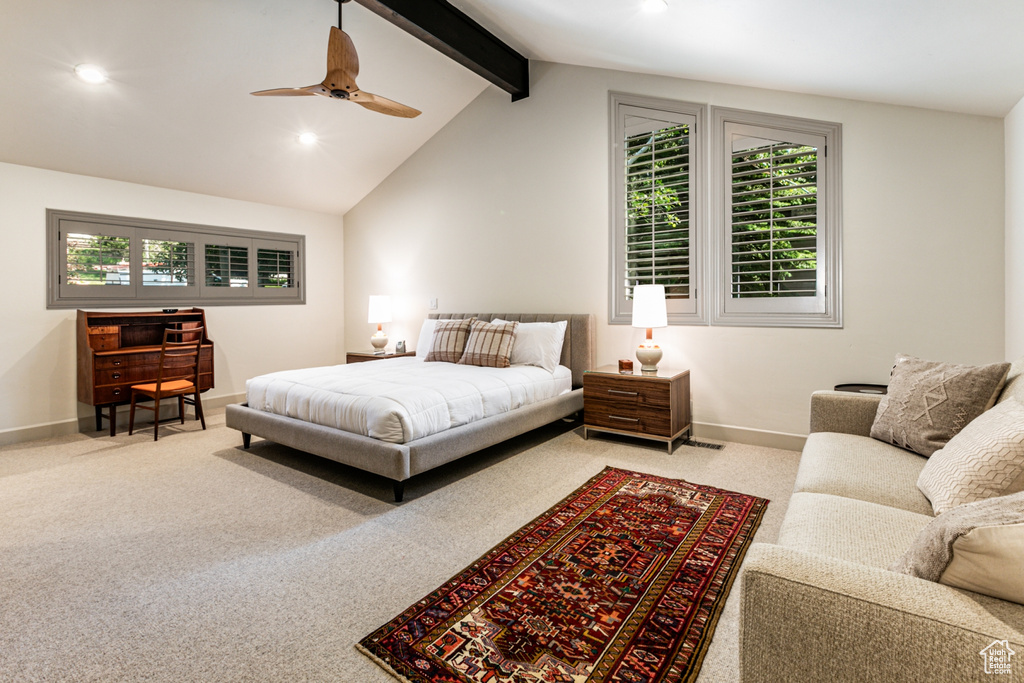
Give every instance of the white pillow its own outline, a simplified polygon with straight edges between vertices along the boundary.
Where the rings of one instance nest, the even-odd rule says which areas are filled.
[[[520,321],[511,353],[510,361],[511,365],[533,365],[541,367],[551,373],[559,366],[567,321],[524,323]],[[505,323],[509,322],[496,317],[491,323]]]
[[[1009,399],[981,414],[950,439],[945,447],[935,452],[928,460],[919,475],[917,486],[932,504],[936,515],[963,504],[1018,492],[1024,490],[1024,406],[1014,399]]]
[[[419,335],[415,352],[416,358],[423,359],[427,356],[431,348],[434,328],[437,320],[428,318],[423,323]]]

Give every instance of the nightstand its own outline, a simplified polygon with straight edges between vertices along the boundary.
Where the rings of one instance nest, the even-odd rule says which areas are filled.
[[[665,442],[669,453],[673,450],[674,441],[691,430],[689,372],[660,368],[656,375],[633,374],[619,374],[617,366],[604,366],[595,370],[585,372],[583,377],[584,395],[584,438],[588,438],[590,431],[614,433]]]
[[[350,352],[346,353],[346,362],[347,364],[385,359],[390,358],[406,357],[415,356],[415,351],[400,353],[390,353],[378,354],[371,351],[365,352]]]

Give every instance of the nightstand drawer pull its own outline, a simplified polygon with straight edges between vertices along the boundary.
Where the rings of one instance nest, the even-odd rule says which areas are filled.
[[[606,391],[610,394],[613,394],[627,396],[639,396],[638,392],[632,392],[609,389]]]
[[[639,423],[640,420],[637,418],[633,418],[623,417],[612,415],[608,415],[609,419],[616,420],[634,423]]]

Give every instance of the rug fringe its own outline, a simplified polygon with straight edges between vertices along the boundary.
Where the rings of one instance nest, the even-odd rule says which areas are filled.
[[[414,683],[396,671],[387,663],[378,657],[360,643],[355,643],[354,645],[355,649],[365,655],[397,680],[403,683]]]

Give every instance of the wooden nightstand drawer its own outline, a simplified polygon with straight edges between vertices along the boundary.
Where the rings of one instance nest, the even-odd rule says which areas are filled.
[[[584,399],[597,399],[614,401],[622,404],[649,405],[665,407],[670,406],[670,388],[668,383],[646,381],[642,378],[630,376],[615,377],[589,373],[584,375]]]
[[[671,421],[668,411],[649,408],[628,407],[618,406],[601,401],[593,401],[585,399],[584,422],[588,427],[592,427],[639,434],[645,434],[667,438],[671,436]]]

